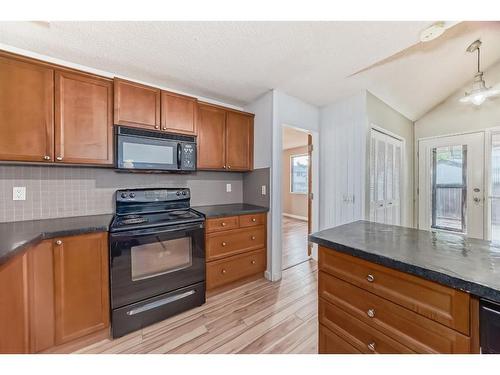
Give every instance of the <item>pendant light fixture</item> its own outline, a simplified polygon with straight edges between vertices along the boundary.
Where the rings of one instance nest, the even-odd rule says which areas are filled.
[[[487,98],[500,94],[500,90],[495,89],[487,87],[483,77],[483,73],[480,69],[480,48],[482,43],[480,40],[476,40],[468,47],[466,51],[472,53],[477,51],[477,72],[474,77],[474,80],[472,85],[472,89],[470,92],[466,92],[465,96],[460,99],[460,102],[465,103],[471,103],[477,106],[481,105]]]

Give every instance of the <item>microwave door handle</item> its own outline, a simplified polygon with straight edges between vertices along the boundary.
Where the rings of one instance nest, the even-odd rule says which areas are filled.
[[[181,169],[181,163],[182,151],[182,147],[181,143],[177,143],[177,169]]]

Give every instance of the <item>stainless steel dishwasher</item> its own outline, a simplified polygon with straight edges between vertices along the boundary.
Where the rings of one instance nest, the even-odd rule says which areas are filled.
[[[500,304],[489,300],[481,299],[480,304],[480,332],[481,352],[488,354],[500,354]]]

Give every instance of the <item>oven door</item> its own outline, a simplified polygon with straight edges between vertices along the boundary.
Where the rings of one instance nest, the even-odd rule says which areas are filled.
[[[113,309],[197,283],[205,280],[205,262],[204,223],[199,223],[182,224],[165,227],[110,233],[110,240],[111,305]]]
[[[180,163],[181,159],[180,154],[181,148],[181,144],[174,140],[168,140],[159,138],[141,137],[126,135],[117,135],[117,168],[122,169],[168,170],[179,170],[181,167]]]

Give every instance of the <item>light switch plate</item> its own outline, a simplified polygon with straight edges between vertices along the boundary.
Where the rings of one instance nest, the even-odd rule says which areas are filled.
[[[264,195],[262,196],[266,195],[266,185],[262,185],[261,188],[261,195]]]
[[[26,187],[13,187],[13,200],[26,200]]]
[[[226,183],[226,192],[231,192],[232,190],[232,186],[229,182],[227,185]]]

